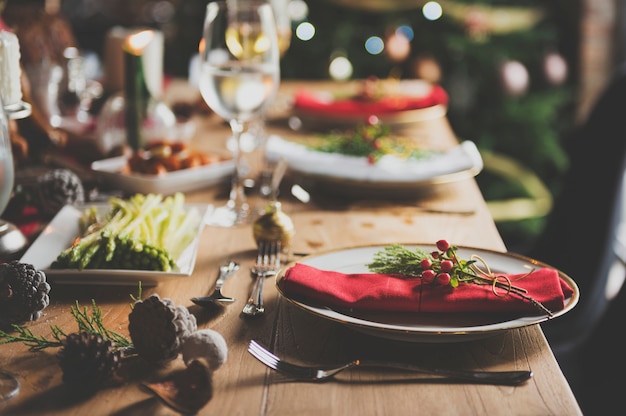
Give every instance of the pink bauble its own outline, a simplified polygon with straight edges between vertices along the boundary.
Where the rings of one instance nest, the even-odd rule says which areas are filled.
[[[566,60],[559,54],[555,52],[551,52],[546,55],[544,59],[543,66],[545,76],[548,82],[553,85],[560,85],[566,81],[568,74],[568,66]]]
[[[500,68],[500,75],[502,86],[505,92],[513,96],[518,96],[522,95],[527,91],[529,84],[529,74],[525,66],[520,61],[505,61]]]

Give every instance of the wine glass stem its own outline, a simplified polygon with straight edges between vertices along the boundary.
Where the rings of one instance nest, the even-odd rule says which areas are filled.
[[[245,178],[244,165],[244,160],[242,152],[241,137],[244,130],[244,124],[238,120],[234,119],[229,122],[236,145],[235,156],[235,170],[232,183],[228,205],[232,209],[236,212],[237,216],[238,222],[242,222],[249,214],[249,207],[244,190],[243,182]]]

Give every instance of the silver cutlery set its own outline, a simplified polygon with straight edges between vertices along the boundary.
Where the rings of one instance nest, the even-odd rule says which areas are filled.
[[[274,276],[278,273],[281,263],[281,245],[280,241],[259,241],[256,262],[250,271],[255,279],[252,291],[245,306],[242,311],[242,315],[252,317],[262,315],[265,310],[263,304],[263,292],[264,282],[266,278]],[[226,304],[234,302],[234,298],[226,296],[222,293],[222,286],[228,278],[241,268],[239,264],[231,260],[220,267],[218,279],[216,281],[213,293],[207,296],[195,297],[190,300],[199,306],[208,307],[212,307],[218,304]]]
[[[527,370],[509,371],[495,371],[461,370],[426,367],[404,362],[362,360],[358,359],[332,366],[306,366],[292,363],[278,357],[257,341],[251,340],[248,347],[248,352],[266,366],[296,381],[322,382],[331,379],[339,373],[345,370],[365,367],[398,370],[435,376],[439,379],[447,379],[453,381],[463,381],[482,384],[507,385],[512,386],[522,384],[532,377],[532,371]],[[256,263],[250,271],[255,278],[252,291],[247,302],[242,311],[243,316],[252,317],[263,315],[264,311],[263,302],[263,289],[265,279],[276,275],[280,268],[280,242],[267,242],[259,241]],[[208,307],[218,304],[228,304],[234,302],[234,298],[223,295],[221,290],[225,280],[239,270],[240,265],[232,260],[220,267],[219,275],[212,294],[208,296],[195,297],[190,300],[198,305]]]

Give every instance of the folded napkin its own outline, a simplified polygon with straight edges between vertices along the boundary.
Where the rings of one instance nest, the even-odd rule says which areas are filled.
[[[472,169],[478,173],[483,167],[483,160],[475,144],[470,141],[466,141],[445,152],[437,153],[418,159],[403,159],[393,155],[385,155],[374,164],[369,163],[366,157],[358,157],[335,153],[320,152],[310,148],[306,145],[285,140],[278,136],[273,135],[268,138],[266,149],[267,158],[271,160],[284,159],[289,167],[299,172],[326,177],[335,177],[354,180],[367,181],[380,181],[412,183]]]
[[[403,111],[421,109],[439,105],[448,105],[448,96],[445,90],[439,85],[433,85],[426,94],[416,95],[387,95],[375,100],[368,100],[356,97],[337,98],[330,95],[303,89],[297,91],[294,97],[294,109],[313,114],[330,117],[384,115]]]
[[[322,270],[302,263],[297,263],[288,269],[279,284],[284,294],[299,299],[304,299],[331,307],[365,311],[462,313],[467,312],[504,312],[537,315],[539,311],[536,306],[514,294],[498,297],[493,293],[490,285],[462,284],[456,288],[438,285],[421,285],[421,279],[371,273],[344,274],[339,272]],[[572,295],[573,289],[560,277],[555,269],[541,268],[519,280],[517,278],[523,275],[508,275],[514,285],[526,289],[528,295],[545,306],[550,311],[555,312],[564,308],[566,298]]]

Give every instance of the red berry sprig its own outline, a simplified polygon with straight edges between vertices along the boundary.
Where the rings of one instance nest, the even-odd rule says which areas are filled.
[[[461,260],[457,258],[456,253],[457,247],[452,245],[446,240],[442,239],[436,242],[437,250],[429,252],[419,249],[411,250],[399,245],[394,245],[387,247],[383,251],[376,254],[373,262],[367,266],[371,271],[421,278],[423,283],[432,284],[449,285],[456,288],[460,282],[475,280],[477,276],[469,266],[476,260]]]
[[[420,278],[423,284],[431,284],[458,287],[460,283],[470,283],[484,285],[490,285],[495,296],[516,295],[533,303],[536,307],[549,315],[553,314],[547,308],[526,294],[526,290],[513,285],[507,276],[494,274],[489,271],[489,266],[478,256],[474,255],[468,260],[457,258],[457,247],[443,239],[436,242],[437,250],[428,252],[418,247],[411,249],[398,244],[390,245],[375,254],[372,262],[366,265],[370,271],[385,274],[409,278]],[[486,267],[487,273],[474,265],[479,259]]]

